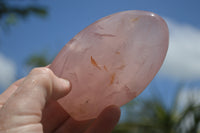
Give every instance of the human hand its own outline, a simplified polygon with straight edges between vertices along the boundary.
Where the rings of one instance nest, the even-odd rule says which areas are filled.
[[[111,106],[104,109],[97,119],[84,121],[76,121],[71,118],[56,101],[58,99],[66,95],[70,92],[70,83],[66,80],[56,77],[50,69],[46,68],[37,68],[32,70],[28,76],[16,82],[9,87],[4,93],[0,95],[0,133],[6,132],[7,133],[24,133],[22,132],[31,133],[35,132],[40,133],[110,133],[117,123],[119,119],[120,115],[120,109],[115,106]]]

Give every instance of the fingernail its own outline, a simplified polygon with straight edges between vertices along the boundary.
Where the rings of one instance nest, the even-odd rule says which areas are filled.
[[[68,90],[70,90],[71,89],[71,85],[70,81],[66,79],[62,79],[63,81],[63,83]]]

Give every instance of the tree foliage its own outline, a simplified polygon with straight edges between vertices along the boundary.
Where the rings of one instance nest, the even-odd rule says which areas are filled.
[[[127,117],[129,118],[132,117],[132,120],[127,120],[121,123],[117,126],[113,132],[114,133],[199,133],[200,115],[200,105],[194,104],[194,101],[191,101],[191,103],[187,105],[185,105],[181,110],[178,101],[178,97],[181,90],[180,88],[180,91],[178,91],[176,96],[170,107],[166,107],[166,106],[163,101],[164,100],[157,96],[153,98],[144,100],[142,98],[139,103],[137,101],[137,104],[131,104],[134,106],[126,106],[126,110],[129,112]],[[131,114],[130,110],[132,110]]]
[[[46,65],[50,64],[50,62],[45,54],[36,54],[32,55],[27,59],[26,64],[29,66],[33,67],[37,67],[48,66]]]
[[[11,6],[8,1],[2,0],[0,0],[0,20],[1,28],[5,30],[6,29],[11,25],[16,23],[18,19],[24,19],[28,17],[29,16],[34,15],[38,16],[43,17],[47,15],[47,9],[44,7],[36,5],[20,6],[13,6],[13,5]]]

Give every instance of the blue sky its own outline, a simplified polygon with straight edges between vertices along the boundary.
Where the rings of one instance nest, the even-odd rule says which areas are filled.
[[[181,81],[185,83],[187,88],[198,88],[200,85],[199,81],[200,73],[200,65],[197,60],[200,59],[200,39],[200,18],[199,16],[200,10],[199,6],[200,2],[199,0],[165,0],[167,1],[161,0],[69,0],[49,1],[45,0],[41,1],[37,0],[38,1],[19,2],[21,1],[13,1],[9,4],[19,5],[21,6],[31,4],[38,4],[47,7],[49,14],[46,18],[42,19],[34,15],[24,20],[19,20],[15,26],[11,26],[9,32],[0,31],[0,75],[1,73],[0,83],[5,83],[5,81],[10,81],[4,85],[0,85],[0,88],[5,88],[11,82],[17,78],[25,76],[27,72],[25,64],[26,59],[31,55],[36,53],[40,53],[47,51],[49,58],[53,58],[69,40],[88,25],[105,16],[114,13],[127,10],[144,10],[153,12],[163,17],[169,25],[171,37],[169,52],[163,69],[156,77],[153,81],[150,86],[158,86],[159,90],[167,99],[171,99],[174,94],[176,86]],[[143,95],[149,95],[148,91],[144,91]]]

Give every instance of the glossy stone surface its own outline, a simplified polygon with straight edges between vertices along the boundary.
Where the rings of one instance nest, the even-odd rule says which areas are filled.
[[[121,106],[134,98],[141,93],[154,77],[160,68],[166,55],[168,47],[169,34],[167,26],[163,19],[154,13],[142,11],[126,11],[124,12],[120,12],[103,18],[87,27],[78,34],[69,42],[65,46],[52,63],[50,67],[54,72],[54,73],[60,77],[65,78],[70,80],[72,84],[72,90],[69,95],[59,100],[59,102],[68,113],[76,120],[84,120],[94,118],[96,118],[104,108],[110,105],[116,105]]]

